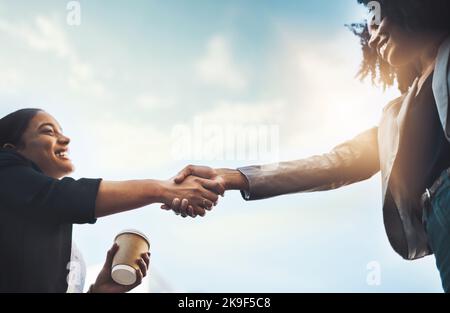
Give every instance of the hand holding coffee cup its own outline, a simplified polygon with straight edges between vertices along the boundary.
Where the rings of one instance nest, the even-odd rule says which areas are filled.
[[[118,250],[115,255],[112,262],[111,276],[114,281],[120,285],[129,286],[135,284],[139,278],[137,272],[142,271],[139,264],[142,260],[142,256],[148,254],[150,249],[150,241],[142,232],[133,229],[129,230],[124,230],[117,235],[115,239],[115,243],[118,247]]]
[[[140,270],[135,270],[136,278],[137,276],[135,283],[131,285],[123,285],[116,282],[112,277],[113,260],[119,250],[119,245],[115,242],[109,251],[108,251],[106,259],[104,264],[94,284],[91,285],[88,292],[93,293],[121,293],[128,292],[142,283],[142,279],[146,276],[149,268],[150,258],[150,254],[149,252],[141,254],[140,258],[136,262]]]

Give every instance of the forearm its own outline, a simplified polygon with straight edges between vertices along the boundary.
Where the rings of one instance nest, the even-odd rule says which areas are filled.
[[[244,199],[251,200],[262,199],[287,194],[305,192],[322,191],[334,189],[367,179],[374,175],[380,168],[378,151],[377,128],[373,128],[359,135],[352,140],[346,142],[334,148],[331,152],[300,160],[263,166],[254,166],[242,168],[238,170],[244,174],[248,181],[248,188],[246,193],[243,189]]]
[[[163,181],[149,180],[131,180],[129,181],[102,181],[100,185],[96,201],[96,217],[98,218],[135,209],[154,203],[159,203],[163,202],[165,189]]]

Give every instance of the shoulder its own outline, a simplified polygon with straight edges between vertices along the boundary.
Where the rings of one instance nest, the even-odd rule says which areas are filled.
[[[450,75],[450,70],[449,72],[448,67],[450,60],[450,35],[440,46],[436,60],[435,71],[435,78],[441,79]]]
[[[439,56],[447,60],[448,62],[450,55],[450,36],[444,40],[439,49]]]
[[[31,167],[38,171],[40,171],[36,164],[26,158],[20,154],[11,150],[5,149],[0,149],[0,170],[4,170],[3,169],[12,167],[19,166]]]
[[[445,110],[448,103],[450,82],[450,72],[449,68],[450,52],[450,36],[441,44],[436,61],[435,69],[433,79],[433,92],[438,106],[441,110]]]

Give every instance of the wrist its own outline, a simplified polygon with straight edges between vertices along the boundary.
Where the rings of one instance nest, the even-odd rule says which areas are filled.
[[[228,190],[247,190],[249,189],[248,182],[246,178],[240,171],[231,169],[218,169],[217,171],[218,175],[222,180],[224,184],[225,189]]]
[[[166,203],[169,198],[170,187],[167,181],[161,181],[157,180],[159,181],[154,181],[155,185],[155,191],[154,195],[153,202],[160,203]]]

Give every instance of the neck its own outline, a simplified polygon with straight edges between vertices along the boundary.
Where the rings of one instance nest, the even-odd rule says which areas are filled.
[[[424,45],[424,48],[421,53],[416,64],[416,69],[420,76],[426,75],[428,73],[433,69],[435,64],[439,49],[442,43],[447,37],[448,33],[443,34],[431,35],[425,36],[429,38],[428,43]]]

